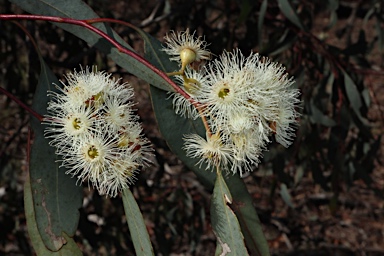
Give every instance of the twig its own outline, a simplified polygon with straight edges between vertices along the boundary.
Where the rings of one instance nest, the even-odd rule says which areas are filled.
[[[14,101],[20,106],[23,108],[36,118],[37,118],[41,123],[44,117],[32,109],[21,101],[11,93],[9,92],[5,89],[1,87],[0,88],[0,93],[2,93]]]
[[[119,51],[130,56],[140,62],[166,81],[170,85],[179,93],[188,100],[192,98],[178,86],[162,71],[154,66],[141,56],[134,52],[122,46],[115,40],[110,37],[105,33],[99,29],[90,24],[107,19],[100,19],[80,20],[70,18],[50,16],[28,15],[0,14],[0,20],[18,20],[22,19],[27,20],[40,20],[52,22],[72,24],[73,25],[81,26],[88,29],[102,37],[114,46]],[[130,24],[124,22],[111,19],[108,19],[109,21],[113,21],[117,23],[123,24]]]

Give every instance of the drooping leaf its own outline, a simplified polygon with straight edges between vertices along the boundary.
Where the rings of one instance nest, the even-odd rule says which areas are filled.
[[[312,100],[310,103],[311,115],[309,116],[311,120],[312,121],[316,123],[321,124],[328,127],[332,127],[332,126],[336,125],[336,122],[332,119],[326,115],[321,112],[314,103]]]
[[[380,52],[383,52],[384,46],[384,28],[382,26],[382,21],[380,15],[377,15],[377,22],[375,28],[376,28],[376,32],[378,36],[378,44]]]
[[[253,203],[253,198],[249,193],[247,189],[243,180],[239,176],[235,175],[226,177],[226,183],[233,198],[232,209],[235,213],[240,224],[242,232],[244,236],[247,247],[250,255],[264,256],[268,256],[270,255],[268,243],[265,237],[263,232],[261,223],[256,210]]]
[[[287,184],[282,183],[280,186],[280,194],[283,200],[289,207],[294,208],[294,207],[291,196],[286,185]]]
[[[90,46],[94,46],[107,55],[117,64],[136,76],[151,84],[164,90],[169,90],[171,89],[168,83],[139,61],[120,52],[107,41],[96,34],[83,27],[61,23],[53,23],[56,25],[71,33],[87,42]],[[98,18],[97,14],[84,2],[80,0],[37,0],[33,1],[17,0],[10,0],[24,10],[33,14],[52,16],[67,17],[75,19],[87,19]],[[106,33],[128,49],[133,50],[130,46],[107,25],[98,23],[93,25]]]
[[[327,24],[327,29],[328,29],[334,26],[336,23],[338,19],[337,12],[336,12],[339,6],[339,1],[337,0],[328,0],[328,4],[330,12],[330,19],[328,26]]]
[[[229,205],[233,204],[231,194],[221,174],[218,174],[215,184],[211,200],[211,206],[210,210],[211,216],[211,221],[214,232],[217,238],[217,244],[216,255],[248,255],[248,253],[244,243],[244,238],[241,232],[240,226],[235,214],[231,209]]]
[[[37,255],[67,256],[68,255],[75,256],[79,256],[83,255],[81,251],[74,240],[70,237],[63,231],[62,235],[66,242],[60,250],[54,252],[48,249],[45,245],[41,237],[37,226],[33,200],[32,193],[29,176],[28,176],[26,181],[24,185],[24,201],[25,213],[27,224],[28,231],[31,242],[35,251]]]
[[[175,114],[172,104],[172,100],[166,100],[169,96],[166,92],[155,87],[151,86],[151,98],[159,129],[170,148],[188,168],[194,172],[206,188],[210,190],[213,188],[216,174],[209,170],[205,170],[205,164],[200,167],[196,165],[199,159],[188,158],[183,148],[183,139],[184,134],[195,133],[205,137],[205,129],[200,119],[194,120],[184,118]],[[234,211],[239,221],[246,243],[248,249],[252,255],[270,255],[267,241],[265,239],[257,213],[253,205],[253,201],[242,179],[237,175],[227,177],[226,183],[232,195],[234,203],[237,207]],[[146,40],[145,55],[150,62],[158,67],[163,69],[168,72],[177,70],[177,64],[170,61],[168,56],[164,52],[159,50],[161,46],[159,41],[147,35],[150,40]]]
[[[360,94],[354,82],[349,75],[345,72],[343,72],[344,78],[344,84],[347,96],[351,107],[359,118],[361,118],[360,108],[362,107],[362,102]]]
[[[123,200],[124,208],[130,232],[131,238],[135,248],[136,255],[141,256],[154,255],[154,253],[143,217],[134,197],[129,189],[124,189],[122,199]]]
[[[76,185],[76,180],[65,174],[65,169],[59,167],[58,159],[55,153],[55,149],[48,144],[48,140],[44,138],[44,126],[36,119],[31,116],[31,125],[33,132],[33,141],[31,146],[29,167],[30,171],[30,179],[35,213],[37,226],[41,237],[48,249],[54,251],[60,250],[66,242],[65,237],[61,234],[65,233],[69,236],[73,236],[77,228],[79,217],[79,209],[82,204],[82,187]],[[41,73],[33,101],[32,108],[40,114],[46,113],[48,99],[47,94],[47,90],[53,90],[53,83],[59,84],[59,82],[52,72],[41,59]]]
[[[263,1],[260,8],[258,20],[258,44],[260,49],[262,45],[262,34],[264,21],[265,15],[267,8],[268,4],[268,0],[263,0]]]
[[[268,55],[273,56],[277,55],[287,50],[288,49],[290,49],[295,42],[297,40],[295,35],[290,35],[288,30],[286,30],[281,36],[277,42],[278,43],[271,45],[273,46],[267,46],[271,48],[264,50],[269,53],[268,54]]]
[[[278,5],[283,14],[287,17],[289,21],[290,21],[298,27],[303,30],[305,30],[305,28],[301,21],[296,12],[292,7],[289,1],[290,0],[278,0]]]

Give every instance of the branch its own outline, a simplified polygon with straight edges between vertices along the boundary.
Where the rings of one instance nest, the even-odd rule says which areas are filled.
[[[36,118],[37,118],[41,123],[44,117],[32,109],[17,98],[11,93],[9,92],[5,89],[1,87],[0,88],[0,93],[2,93],[14,101],[23,108]]]
[[[97,19],[85,20],[79,20],[70,18],[50,16],[28,15],[0,14],[0,20],[39,20],[52,22],[72,24],[73,25],[81,26],[90,30],[105,39],[109,42],[121,52],[128,55],[133,58],[137,60],[147,67],[155,73],[162,78],[174,88],[176,92],[180,93],[184,97],[188,100],[191,100],[189,95],[178,86],[162,71],[154,66],[141,56],[134,52],[122,46],[115,40],[110,37],[105,33],[97,28],[92,26],[91,23],[97,22]],[[121,23],[120,21],[116,23]]]

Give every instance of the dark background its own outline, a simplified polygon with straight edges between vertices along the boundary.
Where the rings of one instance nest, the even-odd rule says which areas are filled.
[[[268,1],[262,30],[258,30],[262,1],[197,0],[193,1],[108,1],[85,1],[102,17],[120,19],[138,26],[160,40],[171,30],[195,30],[210,44],[209,49],[215,54],[238,47],[245,54],[253,50],[285,65],[288,72],[296,78],[296,85],[302,92],[302,114],[295,142],[288,150],[272,144],[259,167],[245,179],[262,223],[273,255],[384,255],[384,202],[382,196],[384,185],[384,170],[382,165],[383,93],[384,5],[382,1],[340,1],[336,9],[331,6],[336,1],[290,1],[306,30],[299,28],[284,14],[277,1]],[[210,191],[205,190],[195,177],[170,151],[158,131],[151,107],[148,85],[132,76],[82,41],[47,22],[20,21],[36,40],[49,67],[62,79],[64,74],[82,65],[98,65],[99,70],[106,70],[134,85],[138,110],[145,133],[156,149],[156,159],[151,167],[142,172],[133,190],[144,216],[157,255],[213,255],[216,241],[210,226],[209,209]],[[29,114],[3,95],[0,97],[0,255],[33,255],[26,228],[23,204],[23,185],[27,172],[27,143]],[[133,249],[120,198],[107,199],[84,187],[84,201],[78,231],[75,238],[85,255],[133,255]],[[22,30],[10,21],[0,21],[0,84],[30,106],[40,69],[36,51]],[[110,25],[132,46],[141,54],[143,42],[133,30],[114,24]],[[353,109],[354,104],[347,92],[347,86],[343,72],[347,73],[355,84],[363,103],[358,115]],[[24,12],[5,0],[0,0],[0,13],[14,14]]]

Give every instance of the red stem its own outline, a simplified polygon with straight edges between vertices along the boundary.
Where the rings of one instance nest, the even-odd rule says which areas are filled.
[[[36,118],[41,122],[43,121],[44,117],[32,109],[17,98],[11,93],[9,92],[5,89],[1,87],[0,88],[0,92],[7,96],[14,101],[23,108]]]
[[[167,75],[167,74],[157,68],[150,63],[145,59],[136,53],[128,49],[123,47],[116,41],[110,37],[105,33],[97,28],[90,25],[88,20],[78,20],[70,18],[49,16],[29,15],[0,14],[0,20],[13,20],[17,19],[32,20],[40,20],[60,23],[64,23],[71,24],[84,27],[90,30],[99,35],[105,39],[109,42],[121,52],[126,54],[137,60],[150,69],[162,78],[174,88],[176,92],[180,93],[184,97],[187,99],[190,99],[190,96],[172,81]],[[90,22],[95,22],[95,19],[91,19]]]

